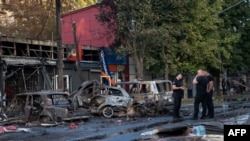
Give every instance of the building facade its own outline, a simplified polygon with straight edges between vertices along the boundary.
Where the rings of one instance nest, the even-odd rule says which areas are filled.
[[[78,10],[67,13],[61,15],[61,25],[62,43],[68,45],[68,49],[70,53],[70,60],[74,62],[77,60],[75,52],[78,51],[79,55],[79,59],[80,63],[85,65],[90,66],[98,62],[100,67],[100,76],[99,75],[100,80],[110,77],[114,82],[121,80],[125,81],[129,81],[129,70],[128,59],[123,56],[119,56],[108,47],[112,44],[113,39],[106,36],[106,30],[96,18],[99,13],[99,4],[95,4]],[[78,50],[75,49],[74,45],[78,45]],[[101,59],[105,56],[104,60]],[[105,72],[105,74],[101,73],[101,72]]]

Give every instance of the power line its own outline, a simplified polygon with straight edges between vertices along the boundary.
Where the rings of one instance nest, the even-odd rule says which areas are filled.
[[[223,13],[228,10],[240,4],[246,0],[242,0],[238,2],[237,2],[234,4],[226,8],[220,12],[214,15],[215,16],[217,16],[221,14],[222,13]]]

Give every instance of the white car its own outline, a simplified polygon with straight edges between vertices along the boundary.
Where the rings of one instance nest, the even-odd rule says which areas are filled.
[[[144,113],[150,115],[155,115],[168,112],[172,109],[173,101],[172,92],[173,94],[172,87],[172,82],[169,80],[155,80],[151,81],[137,81],[121,82],[116,84],[116,85],[125,89],[134,100],[135,101],[134,103],[138,106],[137,110],[141,111],[142,115]]]

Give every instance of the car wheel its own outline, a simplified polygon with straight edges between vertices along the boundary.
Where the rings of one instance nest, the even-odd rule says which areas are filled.
[[[108,118],[112,117],[114,113],[113,109],[109,106],[105,107],[102,109],[102,112],[103,116]]]
[[[47,123],[51,121],[51,118],[48,116],[41,116],[40,118],[40,122],[43,123]]]

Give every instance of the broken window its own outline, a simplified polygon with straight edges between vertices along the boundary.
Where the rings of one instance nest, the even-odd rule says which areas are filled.
[[[122,92],[119,90],[113,89],[109,89],[109,95],[118,96],[123,96]]]
[[[67,99],[65,95],[58,95],[54,94],[56,95],[50,95],[50,97],[52,100],[53,105],[56,106],[66,106],[70,104],[68,99]]]

